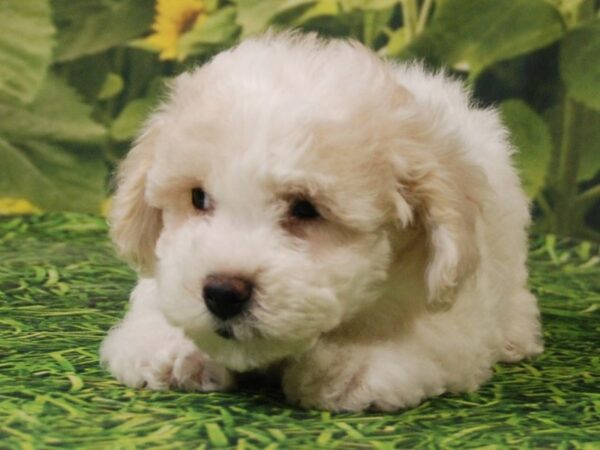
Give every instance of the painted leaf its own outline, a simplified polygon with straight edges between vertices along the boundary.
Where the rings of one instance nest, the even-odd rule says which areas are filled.
[[[348,3],[356,8],[366,10],[377,11],[386,10],[393,7],[401,1],[399,0],[347,0],[342,2],[341,4]]]
[[[530,198],[534,198],[543,186],[552,150],[552,139],[547,125],[537,113],[521,100],[506,100],[499,106],[503,122],[510,129],[511,140],[517,151],[515,158],[525,190]]]
[[[543,0],[445,0],[438,3],[430,27],[410,47],[405,56],[415,56],[415,49],[424,49],[434,52],[434,55],[422,55],[471,72],[475,76],[488,66],[502,60],[508,59],[548,45],[559,39],[564,34],[564,23],[557,10]]]
[[[242,36],[246,36],[255,34],[266,29],[271,20],[276,14],[280,6],[284,4],[286,0],[234,0],[237,7],[237,18],[238,22],[242,27]]]
[[[383,56],[389,56],[398,55],[405,47],[407,43],[407,35],[406,31],[403,27],[392,31],[388,33],[388,41],[385,47],[378,51]]]
[[[293,21],[293,25],[299,26],[315,18],[327,16],[335,16],[339,11],[338,1],[334,0],[319,0],[312,6],[305,11],[298,17]]]
[[[142,124],[156,104],[156,99],[148,98],[140,98],[132,101],[124,108],[116,119],[115,119],[110,128],[110,135],[115,141],[124,142],[132,140],[137,135]]]
[[[233,7],[224,8],[209,16],[200,24],[182,36],[178,44],[178,49],[182,59],[192,54],[199,54],[216,46],[229,44],[237,35],[240,27],[236,22],[236,12]]]
[[[100,153],[93,150],[72,149],[57,145],[38,141],[27,141],[12,143],[0,138],[0,194],[4,196],[27,199],[37,206],[49,211],[70,210],[99,213],[103,198],[107,171]]]
[[[106,100],[114,97],[121,93],[124,87],[124,82],[122,77],[118,74],[111,72],[107,74],[107,75],[96,97],[100,100]]]
[[[80,143],[91,143],[98,142],[105,136],[105,131],[102,126],[90,119],[91,107],[82,102],[72,88],[59,79],[51,76],[46,80],[37,97],[31,104],[27,105],[6,102],[0,104],[0,135],[10,139],[45,140]]]
[[[55,55],[56,61],[66,61],[75,59],[84,55],[94,54],[126,42],[150,29],[154,14],[154,0],[149,0],[52,0],[55,21],[59,30],[57,47]]]
[[[577,130],[575,139],[575,143],[578,147],[580,156],[578,175],[578,180],[588,180],[594,177],[600,170],[600,112],[591,109],[587,109],[582,112],[582,118]]]
[[[47,0],[2,0],[0,4],[0,96],[15,99],[24,102],[29,102],[34,98],[42,82],[52,58],[52,50],[54,43],[54,28],[52,24],[50,7]]]
[[[276,16],[284,16],[289,13],[304,9],[318,2],[315,0],[234,0],[237,11],[237,20],[242,28],[242,37],[259,33],[260,32],[266,30]]]
[[[0,103],[0,197],[5,196],[26,199],[45,210],[73,210],[89,212],[99,212],[104,193],[107,170],[100,147],[93,144],[101,142],[105,135],[105,129],[90,118],[91,108],[83,103],[71,88],[60,80],[50,76],[41,88],[37,97],[28,105],[13,103]]]
[[[572,31],[567,34],[561,45],[560,58],[560,74],[566,85],[570,96],[591,108],[600,110],[600,20],[598,19],[583,27]]]
[[[589,108],[586,108],[582,105],[577,105],[576,113],[578,118],[574,123],[572,128],[569,132],[571,145],[575,147],[574,150],[579,156],[579,163],[577,175],[577,181],[587,181],[594,177],[600,170],[600,112]],[[552,136],[555,146],[560,145],[563,139],[564,111],[562,104],[557,104],[545,112],[544,117],[549,124]],[[557,176],[558,166],[553,176]]]

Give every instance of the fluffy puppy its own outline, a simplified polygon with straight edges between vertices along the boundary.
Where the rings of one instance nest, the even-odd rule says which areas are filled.
[[[526,231],[529,221],[528,204],[510,160],[512,149],[495,110],[474,108],[462,86],[440,74],[430,74],[418,65],[400,65],[383,61],[357,42],[320,39],[313,35],[279,34],[248,40],[174,81],[168,100],[154,113],[121,168],[111,217],[112,237],[121,255],[140,271],[140,278],[124,320],[110,331],[101,348],[101,360],[117,379],[130,386],[157,389],[224,390],[233,387],[236,372],[275,371],[289,400],[303,406],[333,410],[398,409],[416,405],[425,398],[448,392],[472,391],[489,378],[496,361],[517,361],[543,351],[537,301],[527,288]]]

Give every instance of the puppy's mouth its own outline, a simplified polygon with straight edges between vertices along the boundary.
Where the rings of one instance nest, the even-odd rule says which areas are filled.
[[[242,342],[243,341],[248,341],[262,338],[262,332],[246,320],[245,321],[223,322],[214,323],[214,333],[225,340]]]
[[[237,340],[232,327],[229,325],[224,324],[218,326],[215,331],[216,334],[224,339],[231,340]]]

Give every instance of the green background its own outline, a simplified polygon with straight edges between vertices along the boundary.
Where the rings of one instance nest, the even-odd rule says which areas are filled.
[[[433,69],[443,68],[469,86],[480,105],[498,107],[518,150],[515,158],[526,190],[532,200],[536,230],[600,241],[600,19],[596,0],[167,0],[164,9],[177,10],[177,4],[197,3],[201,9],[180,24],[174,59],[166,60],[145,38],[153,33],[153,22],[166,14],[156,12],[154,0],[3,0],[0,4],[0,212],[20,211],[1,199],[27,199],[30,210],[104,212],[110,194],[111,174],[128,149],[144,119],[157,104],[167,81],[188,68],[205,62],[214,54],[266,29],[297,29],[359,40],[383,57],[400,61],[419,59]]]
[[[494,378],[474,394],[446,395],[426,401],[416,408],[396,413],[332,413],[300,410],[286,405],[280,390],[251,388],[231,393],[200,393],[156,392],[124,388],[98,366],[98,346],[108,330],[122,315],[135,275],[122,263],[118,261],[105,237],[106,225],[102,219],[75,213],[0,219],[0,333],[0,448],[126,448],[180,449],[224,447],[254,449],[340,448],[357,449],[470,449],[538,448],[597,449],[600,444],[600,357],[598,353],[600,282],[600,251],[598,245],[551,238],[532,239],[530,257],[532,291],[541,299],[546,351],[532,362],[496,365]]]
[[[177,43],[177,59],[165,60],[145,42],[156,16],[154,0],[0,0],[0,215],[44,210],[42,214],[0,217],[0,448],[329,448],[461,448],[600,448],[600,357],[599,352],[600,236],[600,19],[596,0],[204,0],[202,19],[185,29]],[[479,104],[498,107],[517,148],[516,163],[531,201],[535,219],[531,241],[531,287],[541,301],[547,350],[540,358],[515,365],[497,364],[494,378],[476,393],[435,398],[414,409],[391,414],[335,414],[287,407],[280,391],[256,386],[228,394],[135,391],[121,386],[98,366],[98,346],[108,330],[122,315],[136,275],[113,255],[102,213],[111,194],[111,174],[127,152],[143,120],[158,103],[166,81],[244,38],[270,28],[295,28],[359,40],[387,59],[402,61],[418,58],[433,69],[442,67],[469,86]]]

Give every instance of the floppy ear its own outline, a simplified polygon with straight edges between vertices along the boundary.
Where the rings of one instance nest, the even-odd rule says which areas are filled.
[[[402,162],[403,170],[398,179],[399,185],[399,197],[396,201],[396,210],[401,222],[407,223],[413,220],[412,214],[407,211],[414,211],[415,218],[425,230],[427,240],[428,258],[425,274],[425,280],[429,304],[451,304],[454,290],[467,275],[471,273],[478,263],[479,255],[476,233],[476,222],[482,206],[482,194],[487,184],[480,169],[458,160],[459,155],[441,162],[432,152],[423,151],[412,161],[408,158]]]
[[[149,205],[145,198],[147,175],[154,157],[154,131],[151,124],[140,137],[119,168],[117,176],[117,188],[112,203],[112,208],[109,216],[111,237],[120,255],[142,274],[149,275],[153,273],[155,262],[155,245],[162,227],[162,216],[160,210]]]

